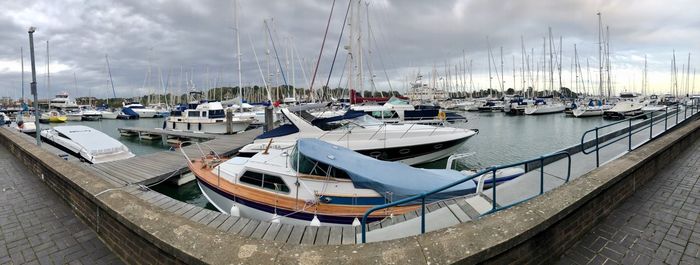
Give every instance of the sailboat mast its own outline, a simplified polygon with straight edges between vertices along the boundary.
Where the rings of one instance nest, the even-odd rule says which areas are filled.
[[[26,103],[24,99],[25,95],[24,97],[24,72],[23,53],[23,47],[20,47],[21,61],[21,98],[22,96],[21,101],[22,103]]]
[[[597,14],[599,22],[598,25],[599,32],[598,36],[599,52],[599,93],[602,97],[603,93],[603,73],[602,52],[602,15],[599,11]]]
[[[49,46],[49,42],[47,39],[46,44],[47,63],[46,68],[47,66],[47,95],[51,95],[50,88],[51,88],[50,77],[50,70],[49,65],[50,65]]]
[[[244,98],[242,84],[241,63],[240,40],[239,31],[240,33],[239,27],[238,4],[238,0],[234,0],[234,16],[235,22],[236,40],[237,54],[236,52],[237,61],[238,81],[239,91],[239,95],[241,99],[241,108],[238,109],[242,112],[243,111],[242,104]]]

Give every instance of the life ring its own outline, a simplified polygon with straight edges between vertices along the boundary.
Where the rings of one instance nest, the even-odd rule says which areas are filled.
[[[441,110],[438,114],[438,118],[441,120],[445,120],[446,118],[446,113],[442,111]]]

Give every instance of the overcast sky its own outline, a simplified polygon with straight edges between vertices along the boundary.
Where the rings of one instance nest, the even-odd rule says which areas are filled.
[[[435,64],[439,76],[444,76],[446,61],[454,77],[454,64],[463,65],[462,51],[472,63],[474,83],[477,88],[488,88],[488,42],[494,52],[498,68],[500,68],[500,46],[504,53],[506,87],[513,87],[513,58],[516,63],[516,87],[520,89],[521,35],[529,54],[534,49],[533,67],[543,62],[542,43],[551,25],[557,47],[559,36],[563,37],[563,86],[572,87],[570,69],[576,43],[584,78],[587,77],[586,58],[589,62],[592,78],[598,75],[598,11],[603,12],[603,23],[610,26],[612,76],[617,90],[640,90],[645,56],[647,56],[650,87],[661,94],[670,88],[672,51],[676,50],[678,72],[686,64],[688,54],[700,50],[700,3],[694,0],[591,1],[587,0],[523,1],[454,0],[450,1],[371,1],[362,13],[363,34],[367,34],[367,16],[374,36],[364,53],[365,89],[370,89],[368,69],[373,69],[377,90],[389,90],[388,74],[393,90],[404,90],[419,71],[428,78]],[[25,90],[28,95],[30,78],[27,27],[36,26],[35,47],[38,85],[41,97],[63,91],[79,96],[91,95],[101,97],[111,95],[106,71],[105,54],[109,56],[117,96],[126,97],[161,90],[160,79],[169,84],[169,91],[184,92],[189,78],[197,88],[238,84],[233,1],[128,1],[72,0],[30,1],[2,0],[0,17],[0,96],[19,97],[21,92],[20,47],[25,50]],[[272,26],[275,43],[283,66],[295,49],[295,77],[290,76],[291,66],[285,67],[288,83],[307,88],[313,72],[331,7],[332,0],[242,1],[238,3],[243,85],[263,84],[251,45],[256,49],[263,72],[268,72],[265,57],[266,35],[263,19],[275,18]],[[325,84],[348,4],[347,0],[337,0],[315,85]],[[330,86],[336,87],[348,54],[342,47],[348,43],[345,31]],[[51,87],[48,91],[46,79],[46,40],[50,42]],[[691,54],[690,85],[692,90],[695,64],[700,55]],[[271,85],[284,83],[280,78]],[[341,85],[346,86],[345,75]]]

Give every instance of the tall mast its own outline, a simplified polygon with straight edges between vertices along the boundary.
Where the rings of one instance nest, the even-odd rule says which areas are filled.
[[[51,95],[50,90],[51,86],[50,85],[50,70],[49,65],[50,65],[49,46],[49,42],[47,39],[46,44],[47,63],[46,68],[47,66],[47,95]]]
[[[642,88],[642,92],[645,96],[647,93],[647,56],[645,53],[644,62],[644,68],[643,79]]]
[[[504,73],[504,69],[503,52],[503,48],[501,45],[500,49],[500,53],[501,71],[500,77],[501,75],[501,95],[505,94],[504,93],[505,80]]]
[[[562,81],[562,58],[563,50],[562,37],[560,36],[559,54],[558,70],[559,78],[559,89],[560,91],[563,86]]]
[[[549,64],[550,76],[549,74],[550,80],[550,88],[552,91],[553,93],[554,89],[554,82],[553,73],[554,69],[553,60],[553,48],[552,31],[550,26],[549,28]]]
[[[489,96],[491,96],[492,85],[492,81],[491,66],[491,50],[489,38],[487,36],[488,50],[488,58],[489,68],[488,66],[489,72]]]
[[[21,102],[26,104],[25,100],[24,99],[24,73],[23,54],[23,49],[24,48],[20,47],[21,59],[21,98]]]
[[[237,59],[238,81],[239,91],[239,95],[241,99],[241,108],[238,109],[242,112],[243,110],[242,105],[244,97],[243,92],[242,84],[241,63],[240,40],[239,31],[240,33],[239,26],[238,5],[238,1],[234,0],[234,16],[235,20],[236,42],[237,51],[236,55]]]
[[[610,27],[606,26],[606,35],[605,39],[606,47],[606,73],[607,77],[608,93],[608,97],[611,97],[612,95],[611,75],[610,54],[610,49],[609,44],[610,46],[609,32],[609,28]]]
[[[602,51],[602,15],[599,11],[597,14],[599,22],[598,24],[599,28],[598,40],[599,48],[599,58],[598,63],[599,61],[599,93],[602,97],[603,93],[603,72]]]
[[[690,94],[689,93],[690,82],[689,84],[690,77],[690,58],[691,54],[689,52],[688,54],[688,62],[686,72],[686,82],[685,89],[686,94]]]

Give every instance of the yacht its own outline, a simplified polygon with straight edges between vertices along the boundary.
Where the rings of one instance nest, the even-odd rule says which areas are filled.
[[[95,164],[126,159],[134,156],[125,145],[113,138],[101,132],[90,127],[78,125],[72,126],[59,126],[46,130],[40,132],[42,138],[49,143],[90,163]]]
[[[605,110],[611,109],[611,105],[604,104],[602,100],[590,99],[587,105],[581,105],[574,109],[572,113],[574,117],[583,117],[602,116]]]
[[[141,104],[138,102],[123,102],[123,108],[127,108],[132,110],[137,114],[139,118],[152,118],[156,117],[157,113],[157,111],[153,109],[147,108],[146,108]]]
[[[10,118],[3,112],[0,112],[0,125],[10,124],[11,122]]]
[[[409,102],[392,96],[387,102],[382,105],[355,105],[351,106],[351,110],[364,112],[373,117],[388,123],[407,123],[430,124],[441,124],[446,121],[451,123],[458,122],[467,122],[466,118],[453,112],[446,112],[442,111],[437,107],[427,107],[417,108],[409,104]]]
[[[180,130],[187,131],[220,134],[224,134],[228,132],[226,114],[221,102],[209,102],[203,100],[199,103],[190,103],[190,106],[197,106],[193,109],[181,109],[177,111],[173,111],[167,119],[164,129]],[[233,117],[231,124],[231,132],[235,133],[243,131],[249,127],[254,120],[250,118],[243,118]]]
[[[455,182],[474,173],[445,169],[427,169],[415,168],[402,163],[381,161],[358,153],[350,149],[316,139],[306,138],[297,140],[289,149],[278,149],[270,148],[249,158],[241,157],[226,159],[219,157],[214,153],[191,158],[183,151],[190,169],[194,173],[199,187],[206,198],[220,211],[227,214],[266,221],[299,225],[326,226],[359,224],[359,220],[367,210],[375,206],[421,194]],[[427,198],[428,203],[471,194],[487,185],[502,183],[520,176],[522,172],[514,175],[497,175],[494,184],[490,174],[484,174],[481,178],[462,183]],[[374,212],[369,217],[369,222],[377,221],[393,215],[399,215],[420,208],[420,200]]]
[[[525,107],[524,113],[527,115],[536,115],[545,114],[558,113],[562,112],[567,108],[564,104],[556,102],[552,100],[547,100],[544,98],[537,98],[533,104],[530,104]]]
[[[99,121],[102,117],[102,112],[91,108],[92,107],[89,107],[82,110],[82,120],[85,121]]]
[[[117,119],[119,114],[119,111],[100,110],[97,111],[100,113],[101,119]]]
[[[349,110],[341,116],[321,118],[312,115],[307,111],[315,109],[325,108],[328,104],[311,104],[281,109],[281,113],[289,123],[258,136],[254,142],[245,146],[239,151],[242,156],[251,156],[268,148],[280,149],[291,148],[299,138],[317,138],[333,144],[344,146],[358,152],[381,160],[392,161],[398,161],[411,165],[435,161],[453,154],[468,138],[474,136],[478,131],[468,129],[440,127],[416,124],[386,124],[362,112]]]
[[[67,121],[81,121],[83,117],[83,114],[81,110],[79,109],[73,109],[75,110],[70,110],[65,112],[65,115],[67,119]]]
[[[64,92],[60,94],[57,94],[55,98],[50,100],[49,105],[49,109],[57,109],[66,111],[72,109],[77,109],[79,108],[78,104],[74,101],[70,99],[69,94],[65,92]]]
[[[637,93],[631,92],[624,92],[620,94],[619,101],[611,109],[604,111],[604,118],[613,119],[623,119],[629,117],[636,116],[643,113],[642,108],[647,105],[642,101]]]

